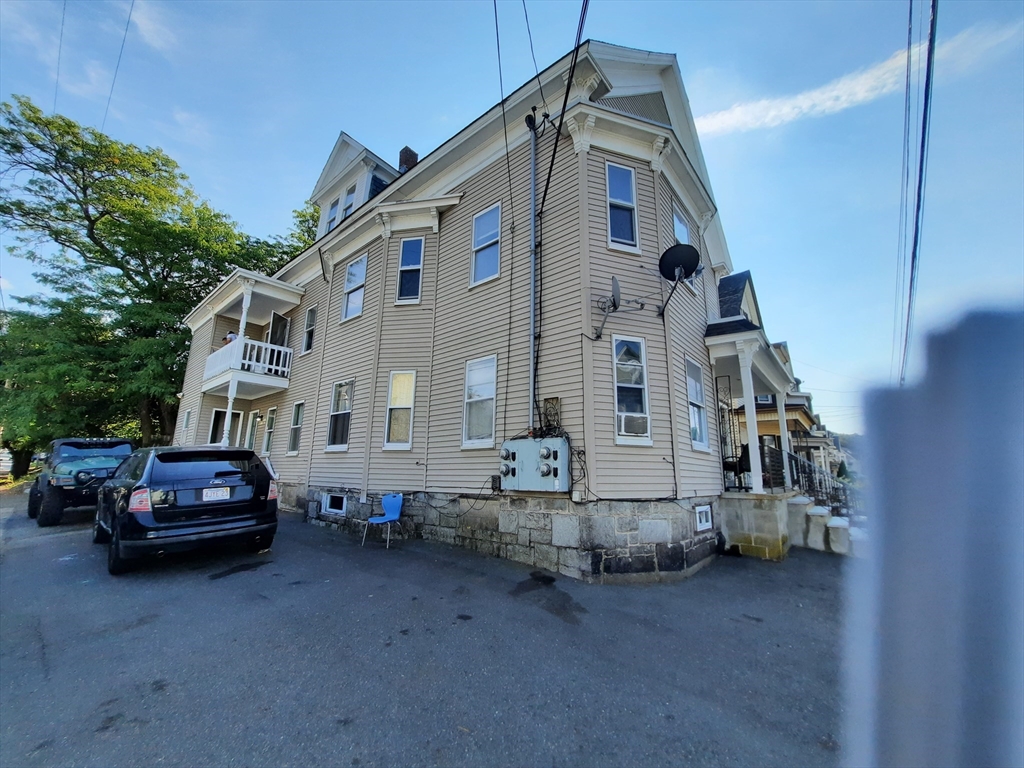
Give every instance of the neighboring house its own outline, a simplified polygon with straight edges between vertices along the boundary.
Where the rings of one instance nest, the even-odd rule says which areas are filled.
[[[570,54],[529,81],[498,104],[420,161],[406,147],[396,170],[342,132],[312,195],[322,212],[318,241],[272,277],[237,269],[186,318],[194,334],[174,440],[179,443],[240,442],[268,456],[279,477],[283,504],[332,524],[367,515],[376,499],[388,492],[405,493],[404,515],[419,534],[583,578],[690,570],[712,555],[721,526],[715,507],[724,490],[715,377],[731,376],[738,397],[784,391],[794,382],[760,328],[759,315],[719,311],[720,279],[733,269],[675,56],[587,41],[570,82]],[[659,256],[677,241],[699,249],[702,270],[675,290],[658,272]],[[540,209],[535,290],[531,292],[531,146],[536,136],[536,205]],[[552,167],[556,117],[543,122],[543,112],[559,107],[568,86],[568,108]],[[598,336],[615,277],[621,287],[622,309],[611,314]],[[222,348],[214,345],[233,327],[242,337]],[[541,126],[532,134],[527,116]]]

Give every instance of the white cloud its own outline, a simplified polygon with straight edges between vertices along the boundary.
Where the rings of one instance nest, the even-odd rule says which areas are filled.
[[[696,118],[696,127],[703,137],[775,127],[804,118],[832,114],[873,101],[886,95],[902,90],[905,84],[907,53],[902,49],[885,61],[863,70],[843,76],[823,86],[791,96],[772,98],[737,104],[729,108]],[[961,74],[983,59],[994,49],[1020,37],[1024,24],[1020,22],[1014,25],[999,27],[985,25],[973,27],[936,46],[937,71],[946,74]],[[916,67],[924,53],[924,44],[919,44],[911,50],[912,65]]]
[[[178,129],[176,133],[182,138],[190,143],[198,145],[205,145],[209,143],[211,135],[207,121],[198,115],[176,107],[173,111],[173,118]]]
[[[167,22],[163,12],[155,3],[137,0],[132,13],[132,22],[143,42],[158,51],[165,52],[174,47],[177,42],[177,38]]]
[[[6,278],[0,277],[0,290],[9,291],[14,288],[14,285],[8,280]]]
[[[61,91],[70,93],[80,97],[94,99],[106,99],[110,90],[112,75],[112,71],[95,61],[91,60],[85,63],[83,72],[62,73],[60,85]]]

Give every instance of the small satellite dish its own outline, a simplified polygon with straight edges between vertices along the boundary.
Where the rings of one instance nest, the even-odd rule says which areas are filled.
[[[611,311],[616,311],[619,309],[621,301],[621,293],[619,284],[616,277],[612,277]]]
[[[659,272],[667,280],[674,282],[687,278],[694,274],[700,264],[700,254],[694,246],[687,244],[677,244],[668,248],[661,256],[659,262]]]

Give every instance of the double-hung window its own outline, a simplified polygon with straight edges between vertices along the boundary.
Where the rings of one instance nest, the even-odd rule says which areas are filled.
[[[708,450],[709,446],[705,393],[702,366],[690,360],[686,359],[687,389],[689,405],[691,443],[693,448]]]
[[[277,406],[271,408],[267,411],[265,430],[261,454],[268,455],[271,450],[273,436],[276,424]]]
[[[384,449],[411,449],[415,379],[415,371],[392,371],[390,375]]]
[[[328,429],[327,450],[347,450],[349,441],[354,381],[351,380],[334,384],[333,388]]]
[[[339,206],[339,199],[335,199],[331,204],[329,210],[325,231],[330,232],[336,225]]]
[[[351,214],[354,208],[356,187],[354,184],[346,191],[342,216],[343,220]]]
[[[492,448],[494,444],[496,377],[496,356],[467,361],[464,397],[464,409],[463,448]]]
[[[417,303],[420,299],[424,244],[424,238],[414,238],[412,239],[403,239],[401,242],[396,303]]]
[[[187,440],[188,434],[191,424],[192,409],[190,409],[185,411],[183,419],[182,434],[182,438],[183,442]]]
[[[308,352],[312,350],[313,345],[316,321],[317,307],[314,306],[308,309],[305,316],[305,325],[302,344],[302,353]]]
[[[641,338],[632,338],[613,336],[616,418],[616,442],[622,444],[638,443],[649,444],[651,437],[647,380],[645,341]]]
[[[673,205],[673,223],[675,242],[681,244],[689,244],[689,226],[683,214]]]
[[[293,408],[291,424],[289,432],[288,449],[288,454],[291,455],[298,453],[304,416],[304,402],[301,401],[294,404]]]
[[[471,286],[498,277],[500,269],[500,203],[476,215],[473,220],[473,251],[471,269]]]
[[[634,169],[607,162],[606,168],[607,176],[607,189],[609,220],[609,238],[611,243],[625,246],[631,249],[638,248],[635,182]]]
[[[365,255],[349,263],[346,269],[345,288],[341,317],[343,321],[360,315],[362,311],[367,261],[367,256]]]

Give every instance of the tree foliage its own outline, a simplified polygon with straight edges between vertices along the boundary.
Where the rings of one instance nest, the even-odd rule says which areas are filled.
[[[198,197],[174,160],[158,149],[125,143],[59,115],[46,115],[27,98],[14,96],[14,104],[0,103],[0,225],[15,235],[9,253],[38,264],[37,279],[57,296],[57,300],[28,299],[42,313],[12,313],[7,317],[5,358],[0,359],[0,378],[11,381],[17,396],[3,418],[13,418],[19,435],[42,435],[40,420],[54,416],[45,406],[58,392],[75,393],[90,380],[94,388],[107,386],[118,413],[102,415],[106,422],[137,423],[144,445],[170,440],[191,336],[181,320],[236,266],[272,274],[315,238],[315,212],[310,205],[296,212],[296,225],[287,237],[266,241],[240,234],[233,221]],[[90,333],[59,367],[52,347],[34,351],[17,340],[31,331],[80,319]],[[79,422],[73,433],[80,433],[87,423],[93,429],[95,421]],[[67,423],[57,419],[54,429]],[[34,409],[34,419],[23,418]]]

